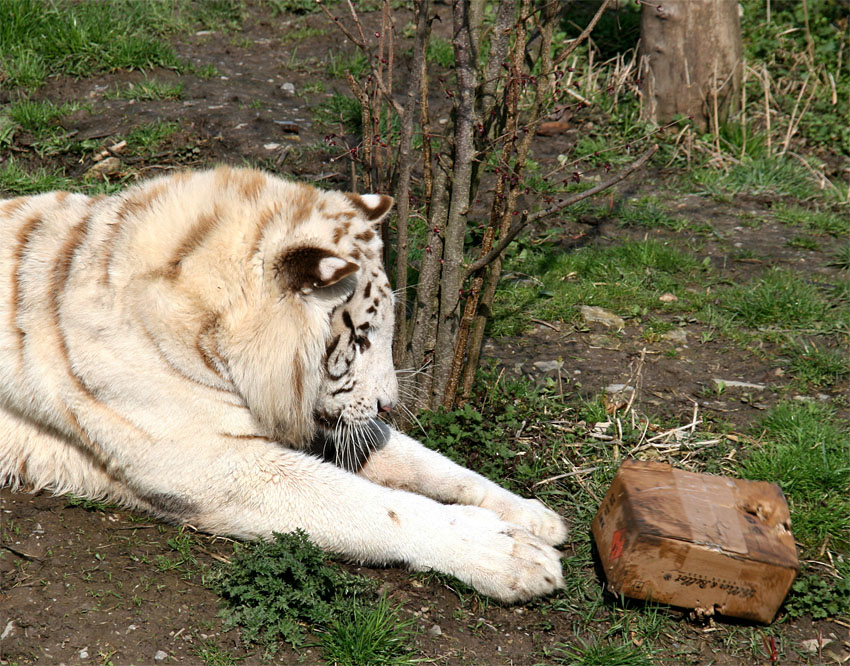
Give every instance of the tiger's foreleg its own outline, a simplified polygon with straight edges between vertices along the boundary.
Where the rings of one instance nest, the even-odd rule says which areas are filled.
[[[453,462],[444,456],[392,428],[384,447],[372,453],[359,472],[362,476],[380,485],[407,490],[429,497],[444,503],[476,506],[488,509],[496,513],[502,520],[522,527],[552,546],[561,543],[567,538],[568,530],[564,520],[537,500],[521,498],[480,475]]]
[[[559,553],[543,540],[518,525],[507,522],[488,509],[472,506],[444,505],[421,495],[380,486],[336,466],[300,452],[258,442],[248,444],[238,452],[220,452],[221,457],[192,461],[189,469],[183,469],[179,480],[164,480],[163,488],[183,484],[182,492],[192,497],[199,512],[189,522],[204,530],[247,537],[303,529],[318,546],[357,561],[375,564],[406,563],[416,570],[433,569],[452,574],[483,593],[506,602],[519,601],[550,592],[564,585]],[[192,489],[186,485],[186,479],[195,479]]]

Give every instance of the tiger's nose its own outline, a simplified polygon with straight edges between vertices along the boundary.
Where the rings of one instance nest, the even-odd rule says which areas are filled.
[[[380,399],[378,401],[378,411],[382,413],[386,413],[391,412],[394,407],[394,403],[391,401],[387,401]]]

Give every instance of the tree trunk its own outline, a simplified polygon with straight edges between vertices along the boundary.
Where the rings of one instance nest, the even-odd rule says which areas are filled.
[[[738,106],[742,72],[742,47],[738,0],[658,0],[643,2],[641,26],[641,73],[643,97],[643,117],[660,126],[681,115],[692,117],[699,130],[716,130]]]

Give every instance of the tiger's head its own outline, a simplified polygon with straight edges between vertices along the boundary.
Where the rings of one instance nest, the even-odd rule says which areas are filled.
[[[289,183],[302,198],[297,211],[282,209],[275,220],[265,226],[262,244],[262,273],[279,300],[269,309],[275,313],[268,333],[279,335],[284,326],[298,338],[286,371],[272,369],[277,387],[258,386],[266,395],[257,395],[249,381],[244,392],[253,413],[285,440],[352,470],[358,468],[372,450],[381,446],[388,432],[378,416],[393,409],[398,399],[398,386],[392,358],[392,342],[394,325],[393,294],[383,266],[380,224],[394,202],[386,195],[325,192]],[[266,369],[254,369],[262,375]]]
[[[396,404],[398,388],[392,362],[393,296],[382,264],[380,224],[394,203],[389,196],[323,191],[255,170],[220,167],[212,171],[192,172],[149,181],[125,193],[122,210],[134,211],[126,251],[126,281],[137,304],[137,315],[172,363],[194,382],[237,393],[250,411],[259,433],[296,448],[309,449],[349,468],[357,467],[356,454],[380,445],[387,433],[377,418]]]

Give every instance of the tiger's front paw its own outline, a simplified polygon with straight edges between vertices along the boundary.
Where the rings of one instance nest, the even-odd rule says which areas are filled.
[[[564,586],[560,553],[537,536],[518,526],[505,522],[489,511],[476,507],[454,507],[457,516],[451,523],[460,542],[452,549],[451,564],[444,569],[466,582],[483,594],[508,603],[519,602],[550,593]]]
[[[563,518],[536,499],[525,499],[504,490],[498,497],[487,498],[480,506],[492,510],[504,521],[520,526],[546,543],[553,546],[563,543],[567,539],[569,532],[567,524]]]

